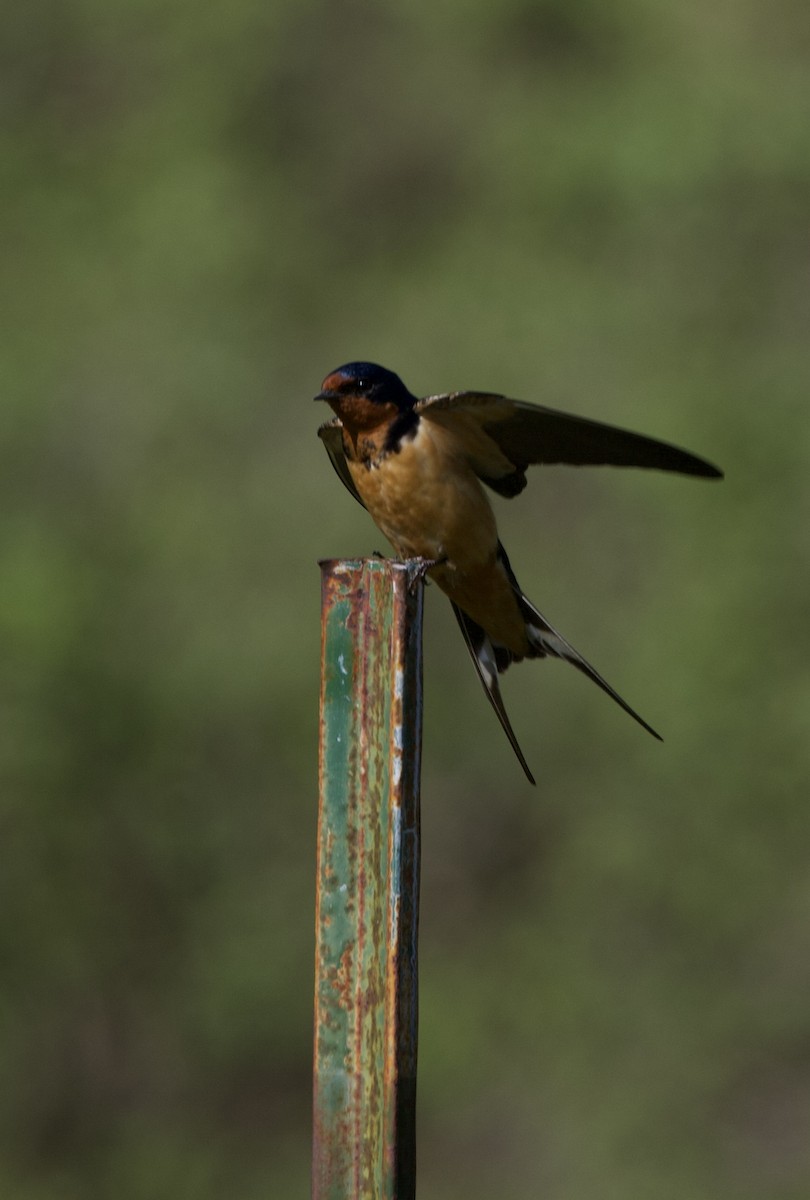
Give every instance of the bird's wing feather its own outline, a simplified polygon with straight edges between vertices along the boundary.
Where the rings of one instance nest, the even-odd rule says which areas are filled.
[[[365,507],[352,478],[344,455],[342,432],[343,426],[339,418],[335,417],[318,428],[318,435],[323,442],[335,471],[345,486],[358,502]]]
[[[429,397],[417,403],[416,410],[422,418],[442,427],[451,435],[459,453],[465,458],[479,479],[499,493],[508,497],[516,496],[526,486],[525,463],[518,463],[514,456],[502,447],[496,431],[501,425],[514,418],[516,403],[508,398],[497,394],[464,392]]]
[[[487,393],[458,392],[445,395],[429,397],[419,403],[418,409],[423,415],[449,424],[456,413],[469,414],[520,474],[531,464],[609,465],[651,468],[711,478],[722,478],[722,472],[711,463],[685,450],[659,440],[596,421],[525,402]]]

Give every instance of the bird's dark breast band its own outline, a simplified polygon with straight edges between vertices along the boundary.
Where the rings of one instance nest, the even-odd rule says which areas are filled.
[[[419,415],[412,408],[399,412],[390,423],[383,446],[384,453],[397,453],[401,448],[403,439],[415,438],[420,421]]]

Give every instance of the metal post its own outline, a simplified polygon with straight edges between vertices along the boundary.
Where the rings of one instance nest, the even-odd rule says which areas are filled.
[[[417,1034],[417,949],[419,869],[419,787],[422,708],[422,585],[414,565],[383,560],[322,561],[322,668],[320,724],[320,787],[316,915],[313,1200],[413,1200],[415,1193],[415,1113]]]

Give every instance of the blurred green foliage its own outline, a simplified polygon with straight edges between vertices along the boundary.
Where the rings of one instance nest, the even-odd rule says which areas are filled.
[[[419,1194],[425,1200],[635,1198],[798,1200],[810,1190],[810,879],[806,811],[810,766],[807,606],[810,504],[810,240],[810,11],[802,0],[457,2],[213,3],[31,0],[0,15],[3,447],[0,591],[3,875],[0,926],[3,1079],[0,1194],[19,1200],[305,1197],[308,1190],[319,558],[385,548],[333,475],[314,432],[324,414],[309,402],[327,371],[354,357],[383,361],[419,393],[477,386],[557,405],[683,443],[727,468],[722,486],[636,473],[540,470],[519,502],[497,504],[505,541],[527,592],[668,739],[659,747],[575,673],[553,663],[522,667],[505,680],[506,702],[541,787],[530,791],[486,705],[441,596],[428,595]]]

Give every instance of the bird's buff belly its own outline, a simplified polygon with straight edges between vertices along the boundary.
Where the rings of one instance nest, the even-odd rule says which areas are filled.
[[[376,467],[354,462],[348,464],[356,486],[371,516],[401,556],[448,560],[448,567],[464,573],[492,559],[498,546],[494,516],[482,487],[467,463],[455,461],[443,451],[442,439],[424,433],[424,424],[413,439],[403,443],[399,451],[389,454]]]
[[[511,586],[497,557],[498,538],[494,516],[483,488],[466,462],[459,463],[441,454],[441,443],[418,436],[374,467],[352,462],[349,466],[354,482],[373,519],[402,558],[416,557],[438,561],[429,573],[442,590],[499,642],[521,655],[527,650],[525,627]]]

